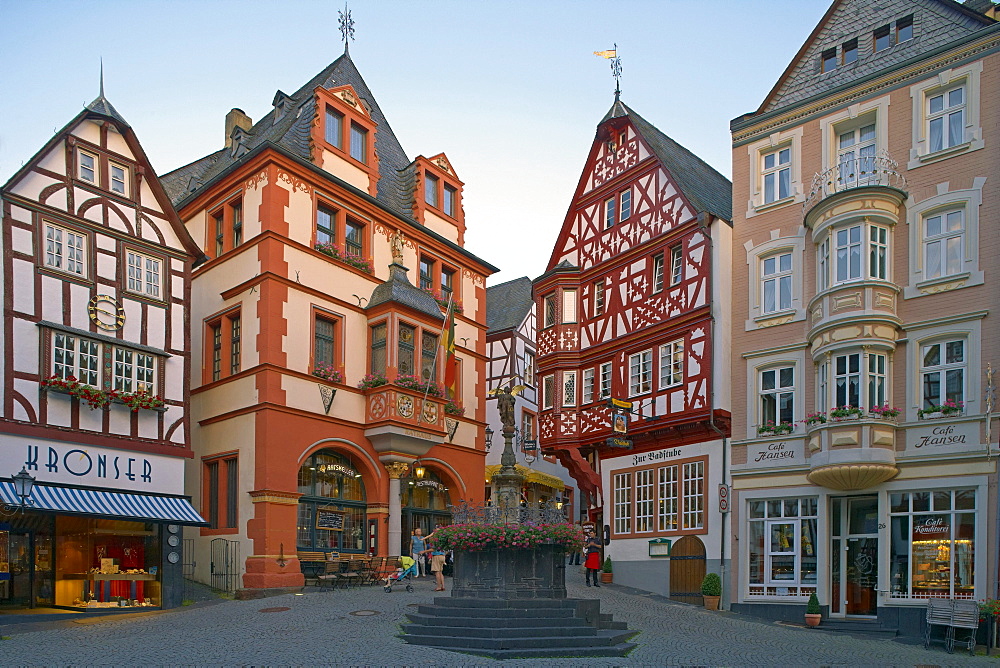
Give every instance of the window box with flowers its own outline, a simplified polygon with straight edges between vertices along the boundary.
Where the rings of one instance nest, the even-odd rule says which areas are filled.
[[[807,426],[812,426],[820,424],[825,424],[827,421],[827,417],[825,413],[817,412],[815,413],[811,413],[806,415],[803,421]]]
[[[343,383],[343,374],[331,364],[323,363],[316,363],[312,375],[328,382],[339,384]]]
[[[952,416],[962,415],[964,410],[964,402],[960,401],[948,400],[940,405],[933,405],[918,410],[918,416],[920,420],[929,419],[935,419]]]
[[[410,375],[400,375],[395,379],[394,384],[400,387],[413,390],[429,396],[439,398],[445,395],[440,385],[432,381],[425,381],[416,376]]]
[[[879,419],[895,421],[900,414],[901,410],[886,404],[881,406],[874,406],[869,409],[870,415]]]
[[[111,403],[125,404],[132,412],[137,412],[141,409],[145,409],[157,411],[165,411],[165,404],[162,398],[144,391],[130,392],[124,392],[117,390],[104,390],[81,383],[73,376],[63,378],[54,375],[42,380],[41,385],[42,390],[71,395],[86,403],[90,409],[107,409]]]
[[[357,386],[360,389],[369,389],[386,385],[388,381],[385,375],[381,373],[371,373],[364,376]]]
[[[314,249],[332,258],[369,274],[374,273],[374,268],[372,262],[363,257],[346,251],[339,246],[331,242],[315,243]]]
[[[447,309],[449,302],[448,298],[439,292],[428,288],[420,288],[426,293],[433,297],[438,304],[443,310]],[[461,302],[457,299],[453,299],[454,311],[459,314],[463,314],[464,312]]]
[[[464,416],[465,412],[464,407],[460,406],[453,400],[448,400],[444,408],[445,413],[450,415],[457,416]]]
[[[864,416],[864,411],[858,407],[845,405],[831,409],[829,416],[836,421],[857,420]]]
[[[757,426],[757,436],[776,436],[793,433],[794,425],[788,422],[783,422],[775,424],[772,420]]]

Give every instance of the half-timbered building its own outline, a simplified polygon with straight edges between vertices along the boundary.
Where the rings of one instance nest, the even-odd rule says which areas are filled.
[[[576,501],[575,484],[565,468],[551,455],[541,455],[538,445],[538,418],[536,360],[536,319],[531,279],[523,277],[487,288],[487,384],[491,394],[487,396],[487,420],[489,427],[485,477],[487,486],[486,499],[492,498],[491,478],[500,468],[500,460],[503,449],[502,424],[494,393],[501,388],[511,388],[516,392],[514,401],[515,449],[518,470],[526,477],[521,500],[529,508],[552,501],[559,505],[568,521],[575,518]]]
[[[796,619],[815,592],[826,617],[906,636],[922,633],[928,598],[976,600],[997,595],[997,470],[995,385],[989,365],[1000,357],[996,308],[1000,250],[994,224],[1000,211],[998,124],[1000,117],[1000,25],[991,2],[835,0],[757,110],[732,120],[734,196],[732,367],[734,414],[732,458],[735,576],[725,587],[736,611],[781,619]]]
[[[540,436],[543,453],[555,455],[589,496],[590,518],[603,528],[616,581],[688,600],[701,597],[697,586],[706,567],[717,570],[722,554],[722,523],[715,492],[723,482],[724,442],[729,430],[726,342],[727,336],[731,193],[728,180],[617,100],[600,125],[545,273],[533,282],[539,318],[537,338]],[[673,564],[667,556],[670,544],[673,554],[694,557]]]
[[[426,533],[449,518],[448,504],[461,499],[482,503],[485,412],[485,277],[497,270],[464,249],[463,183],[445,154],[408,159],[366,83],[346,52],[290,95],[277,90],[271,111],[255,123],[237,108],[226,117],[225,147],[162,177],[186,226],[210,258],[194,274],[192,411],[196,465],[187,473],[210,525],[197,534],[195,578],[227,587],[295,586],[324,565],[314,559],[408,553],[411,529],[421,527]],[[445,309],[455,306],[455,393],[445,397]]]
[[[188,309],[192,263],[201,254],[176,215],[131,127],[102,94],[64,127],[2,187],[2,265],[3,325],[0,329],[0,499],[0,605],[66,607],[81,610],[126,606],[177,606],[183,593],[180,525],[203,522],[184,495],[184,464],[191,456],[191,436],[186,387],[190,375]],[[20,499],[12,480],[19,471],[35,480],[29,496]]]

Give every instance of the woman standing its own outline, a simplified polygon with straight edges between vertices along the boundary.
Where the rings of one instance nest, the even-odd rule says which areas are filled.
[[[584,565],[586,569],[586,583],[589,588],[591,585],[591,576],[593,576],[593,586],[600,587],[599,580],[599,570],[601,566],[601,560],[600,556],[601,546],[601,542],[592,527],[588,527],[585,532],[584,552],[586,553],[586,559]]]
[[[413,530],[410,543],[410,550],[411,556],[417,564],[418,573],[417,577],[423,577],[425,569],[425,558],[423,553],[426,549],[426,544],[425,539],[422,535],[422,530],[418,527]]]

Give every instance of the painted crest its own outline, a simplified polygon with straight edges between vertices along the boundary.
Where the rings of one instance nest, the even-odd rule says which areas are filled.
[[[437,404],[430,402],[424,402],[422,413],[422,421],[426,423],[435,424],[437,423],[438,415],[438,408]]]
[[[400,416],[404,418],[411,418],[414,413],[414,405],[413,398],[407,395],[399,395],[397,398],[397,411]]]

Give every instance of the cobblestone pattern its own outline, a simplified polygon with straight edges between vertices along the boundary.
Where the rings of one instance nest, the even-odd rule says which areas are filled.
[[[412,595],[400,589],[387,594],[380,588],[306,592],[303,596],[286,595],[260,600],[219,602],[129,618],[89,619],[82,623],[64,621],[26,627],[0,626],[0,664],[7,665],[345,665],[461,666],[466,665],[581,666],[581,659],[516,660],[499,663],[486,658],[409,645],[397,637],[406,612],[415,610],[414,604],[433,601],[433,580],[417,579]],[[875,640],[767,623],[729,613],[716,613],[611,586],[587,589],[573,573],[567,586],[571,597],[602,599],[602,609],[641,633],[632,640],[640,645],[626,658],[586,659],[586,666],[747,666],[875,666],[998,665],[998,657],[949,655],[938,645],[929,650],[889,640]],[[287,611],[261,613],[262,608],[289,607]]]

